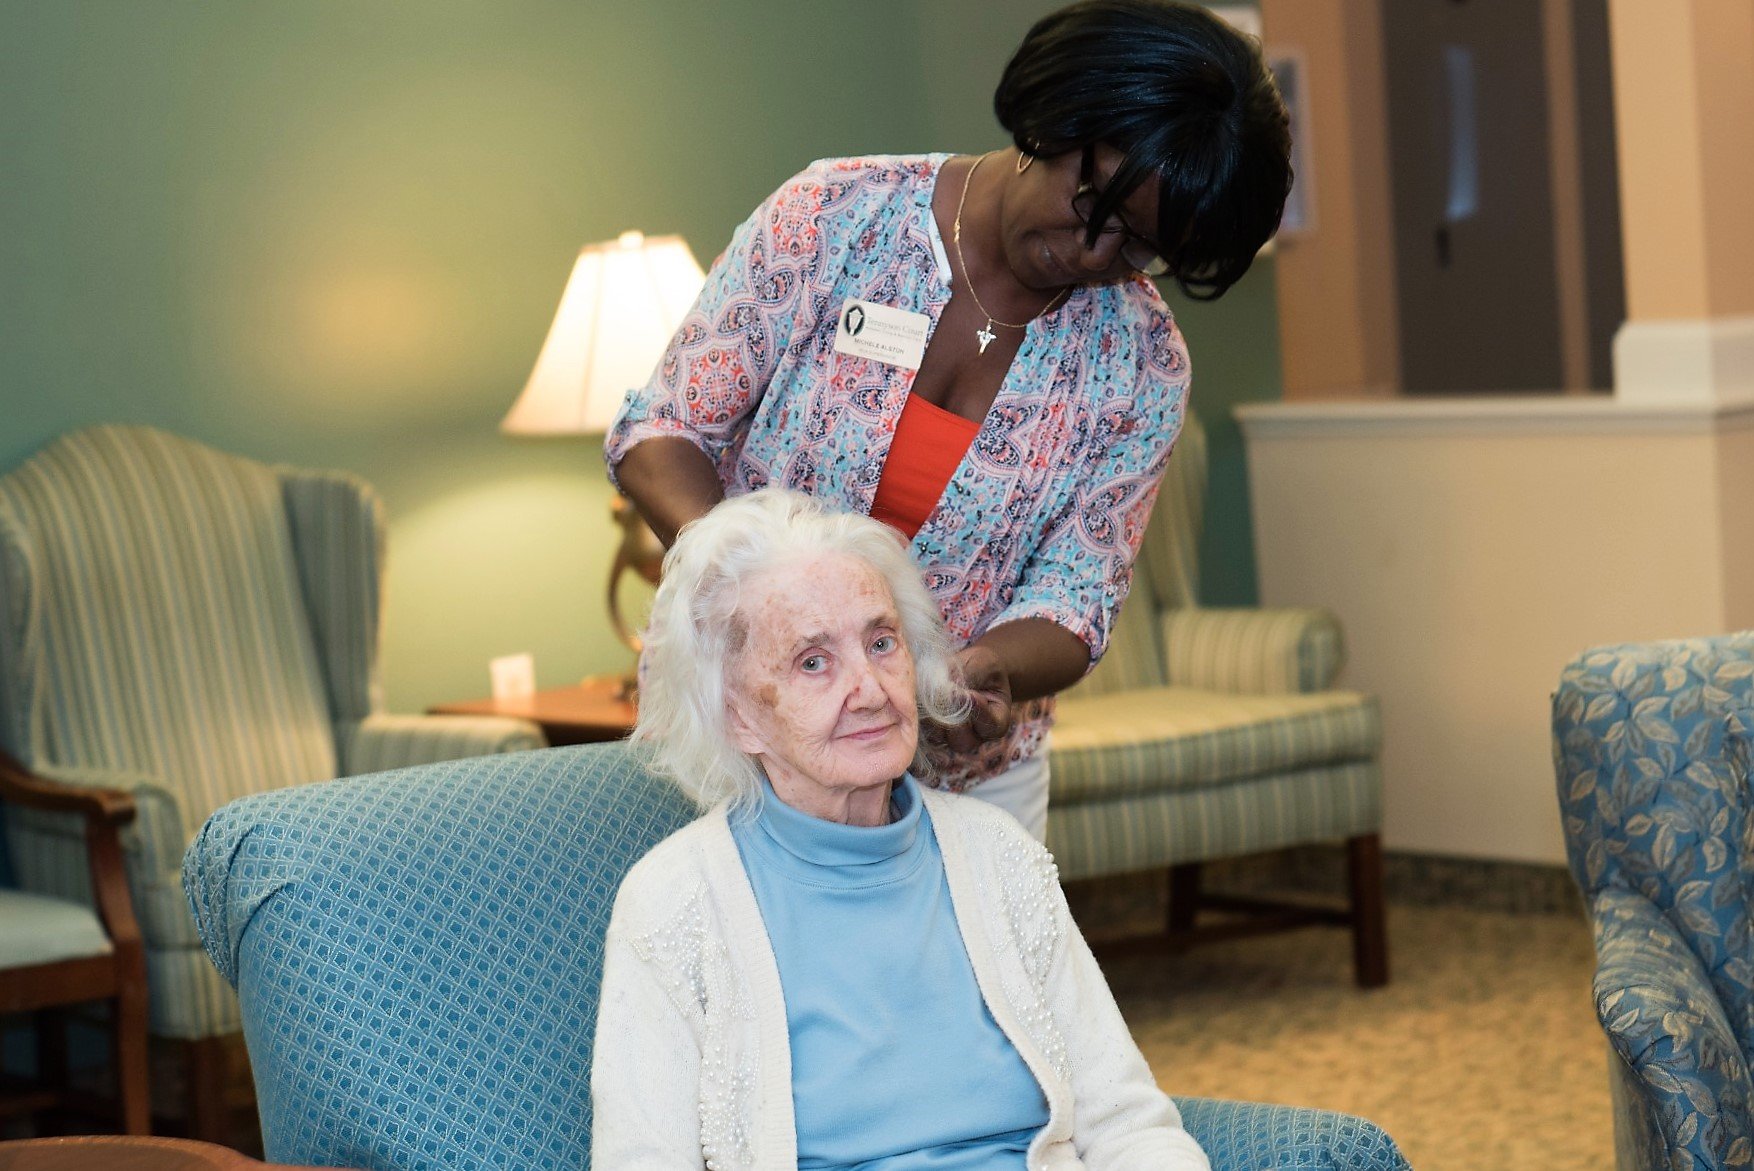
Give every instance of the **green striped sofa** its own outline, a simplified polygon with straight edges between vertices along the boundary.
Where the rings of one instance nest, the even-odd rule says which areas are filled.
[[[179,880],[182,854],[205,818],[233,799],[290,785],[460,757],[542,747],[536,726],[511,719],[394,716],[383,713],[377,658],[385,528],[383,506],[368,485],[351,475],[270,467],[147,427],[100,426],[62,436],[0,479],[0,749],[38,778],[72,787],[119,790],[132,797],[138,815],[123,835],[129,886],[146,945],[150,1029],[155,1036],[188,1042],[191,1125],[204,1135],[223,1135],[221,1039],[241,1030],[237,998],[207,960]],[[90,900],[82,831],[68,816],[7,807],[4,820],[17,885],[38,893]]]
[[[1197,562],[1207,465],[1204,433],[1190,415],[1173,458],[1106,656],[1092,674],[1061,698],[1050,747],[1051,790],[1046,839],[1067,881],[1167,868],[1171,876],[1170,933],[1189,938],[1324,921],[1350,925],[1354,934],[1357,981],[1367,988],[1387,981],[1380,861],[1380,724],[1373,697],[1330,688],[1343,659],[1340,629],[1331,615],[1316,609],[1204,609],[1197,606]],[[1264,903],[1200,892],[1200,864],[1329,840],[1348,843],[1351,905],[1343,909]],[[1201,909],[1251,913],[1218,927],[1195,922]]]

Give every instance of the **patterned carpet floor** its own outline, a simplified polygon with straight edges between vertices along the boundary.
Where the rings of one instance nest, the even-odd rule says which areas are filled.
[[[1572,915],[1487,912],[1443,907],[1394,906],[1389,918],[1391,981],[1386,988],[1363,992],[1352,984],[1349,936],[1341,930],[1317,929],[1208,945],[1172,957],[1163,950],[1098,951],[1118,1000],[1160,1084],[1171,1093],[1270,1101],[1326,1108],[1369,1117],[1393,1135],[1417,1171],[1478,1171],[1485,1168],[1596,1171],[1613,1166],[1612,1126],[1607,1087],[1607,1051],[1589,1000],[1593,957],[1587,925]]]

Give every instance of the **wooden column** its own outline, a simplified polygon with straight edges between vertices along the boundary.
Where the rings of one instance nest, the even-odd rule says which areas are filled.
[[[1285,399],[1290,400],[1390,397],[1398,391],[1400,363],[1388,153],[1386,90],[1381,28],[1381,0],[1262,0],[1264,40],[1269,50],[1297,50],[1306,71],[1308,188],[1311,226],[1305,234],[1282,236],[1275,253]]]
[[[1754,215],[1749,212],[1749,192],[1754,190],[1754,151],[1748,150],[1748,127],[1754,124],[1754,0],[1610,0],[1610,11],[1628,319],[1615,342],[1615,390],[1627,401],[1735,403],[1754,400]]]

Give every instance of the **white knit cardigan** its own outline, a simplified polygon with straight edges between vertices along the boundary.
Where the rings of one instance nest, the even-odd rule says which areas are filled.
[[[594,1108],[592,1166],[604,1170],[792,1171],[797,1165],[789,1037],[777,964],[722,806],[662,842],[629,873],[618,895],[609,928],[591,1082]],[[1029,1171],[1196,1171],[1209,1165],[1169,1098],[1158,1089],[1063,898],[1052,857],[1006,813],[976,800],[921,788],[943,858],[955,915],[984,1001],[1043,1089],[1050,1119],[1027,1150]],[[973,1091],[946,1068],[941,1091],[952,1095]],[[857,1071],[848,1070],[848,1094],[857,1093]]]

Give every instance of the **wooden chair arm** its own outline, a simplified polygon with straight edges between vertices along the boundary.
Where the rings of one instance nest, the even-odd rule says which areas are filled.
[[[133,796],[121,790],[72,786],[35,775],[4,753],[0,753],[0,799],[32,809],[79,814],[85,819],[85,833],[94,901],[99,915],[130,978],[143,990],[145,977],[143,941],[133,907],[119,835],[120,827],[133,821],[138,811]]]
[[[0,799],[26,807],[47,811],[75,813],[119,827],[132,821],[137,814],[133,796],[121,790],[72,786],[35,775],[4,753],[0,753]]]

